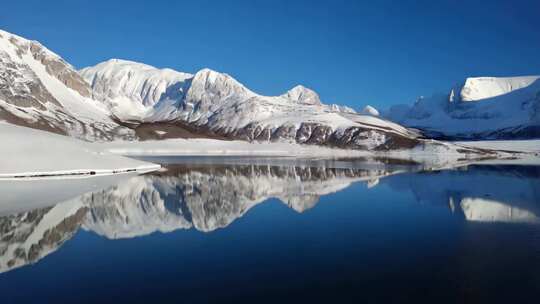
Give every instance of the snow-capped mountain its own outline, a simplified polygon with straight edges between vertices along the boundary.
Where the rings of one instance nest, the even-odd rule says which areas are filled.
[[[378,110],[372,106],[371,105],[366,105],[362,111],[363,114],[371,115],[375,116],[379,116],[380,114]]]
[[[470,78],[447,94],[419,99],[414,106],[394,106],[381,117],[374,107],[366,106],[359,114],[349,107],[323,103],[315,91],[299,85],[279,96],[265,96],[255,93],[227,74],[205,69],[192,74],[157,68],[137,62],[114,59],[77,71],[60,57],[40,44],[0,30],[0,120],[93,141],[119,139],[163,139],[179,137],[207,137],[253,141],[281,141],[356,149],[380,150],[407,149],[432,143],[421,140],[420,134],[399,124],[421,129],[425,137],[492,138],[539,136],[540,130],[540,77],[490,78]]]
[[[109,111],[103,104],[92,99],[92,89],[81,77],[76,70],[57,55],[35,41],[30,41],[15,35],[0,30],[0,119],[11,123],[45,130],[89,140],[107,140],[115,137],[134,138],[134,131],[119,125],[110,118]]]
[[[92,141],[118,139],[156,139],[176,137],[210,137],[239,139],[251,141],[284,141],[359,149],[381,149],[409,148],[418,145],[417,134],[399,125],[375,116],[373,111],[361,116],[349,107],[323,104],[317,93],[303,86],[297,86],[279,96],[264,96],[253,92],[229,75],[206,69],[193,74],[178,72],[168,69],[158,69],[144,64],[115,59],[77,71],[60,57],[36,42],[2,31],[0,35],[0,119],[11,123],[41,129]]]
[[[413,106],[402,105],[392,106],[383,116],[409,127],[421,129],[427,137],[459,139],[502,139],[535,138],[540,137],[540,76],[524,76],[503,78],[489,77],[467,78],[463,83],[452,88],[449,93],[436,95],[426,98],[420,97]]]
[[[135,126],[153,124],[157,127],[164,123],[181,128],[189,127],[193,131],[222,137],[255,141],[291,141],[299,143],[330,145],[351,148],[378,149],[387,149],[416,146],[419,142],[416,134],[399,125],[383,119],[375,117],[373,112],[363,116],[348,107],[323,104],[317,93],[302,86],[297,86],[279,96],[264,96],[253,92],[229,75],[208,69],[204,69],[192,75],[167,69],[158,69],[136,62],[114,59],[89,68],[81,69],[80,73],[93,89],[93,97],[108,105],[115,117]],[[168,132],[156,129],[157,132]]]

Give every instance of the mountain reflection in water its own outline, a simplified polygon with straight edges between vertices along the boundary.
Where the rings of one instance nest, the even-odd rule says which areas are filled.
[[[19,267],[36,262],[55,251],[82,229],[109,239],[124,239],[144,236],[156,232],[167,233],[181,229],[195,229],[202,232],[210,232],[225,228],[257,205],[275,198],[299,214],[315,207],[322,196],[339,192],[358,182],[367,191],[374,187],[387,187],[390,191],[412,195],[417,202],[442,207],[448,211],[448,215],[487,225],[491,223],[538,224],[540,214],[540,168],[531,166],[508,166],[473,165],[448,170],[432,171],[417,167],[400,164],[391,165],[379,163],[360,166],[346,162],[289,164],[263,163],[238,163],[220,164],[212,162],[186,163],[167,164],[165,170],[144,175],[131,177],[105,189],[89,192],[51,206],[1,215],[0,220],[0,272],[6,272]]]

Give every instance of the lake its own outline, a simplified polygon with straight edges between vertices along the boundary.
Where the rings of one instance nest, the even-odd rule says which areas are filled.
[[[520,303],[540,301],[540,167],[521,165],[468,165],[439,171],[419,164],[385,160],[303,160],[260,158],[161,157],[146,159],[164,165],[164,170],[145,174],[63,180],[0,181],[0,292],[3,303],[49,302],[94,303],[218,303],[391,302],[431,301],[436,302],[505,302]]]

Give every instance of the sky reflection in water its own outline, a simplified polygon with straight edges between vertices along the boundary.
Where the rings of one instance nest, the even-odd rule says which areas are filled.
[[[5,202],[0,213],[0,293],[11,302],[58,301],[113,301],[115,297],[136,302],[154,300],[162,302],[258,301],[391,300],[410,300],[417,297],[458,301],[530,299],[540,285],[540,168],[532,166],[502,166],[476,165],[441,171],[427,171],[409,164],[351,161],[308,161],[291,163],[265,159],[168,159],[159,160],[167,165],[167,171],[98,181],[90,179],[68,182],[30,182],[38,190],[53,189],[58,203],[22,192],[31,188],[20,182],[0,183]],[[66,188],[65,198],[56,190]],[[75,196],[73,188],[85,194]]]

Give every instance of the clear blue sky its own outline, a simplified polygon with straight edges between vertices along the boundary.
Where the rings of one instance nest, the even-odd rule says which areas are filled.
[[[413,101],[418,96],[445,90],[467,76],[507,76],[540,74],[540,1],[335,1],[247,1],[194,1],[76,1],[4,1],[0,10],[0,28],[41,42],[79,68],[112,58],[130,59],[156,66],[191,72],[207,67],[230,74],[260,94],[279,94],[299,83],[319,91],[323,101],[350,105],[358,108],[368,103],[383,108],[391,104]]]

